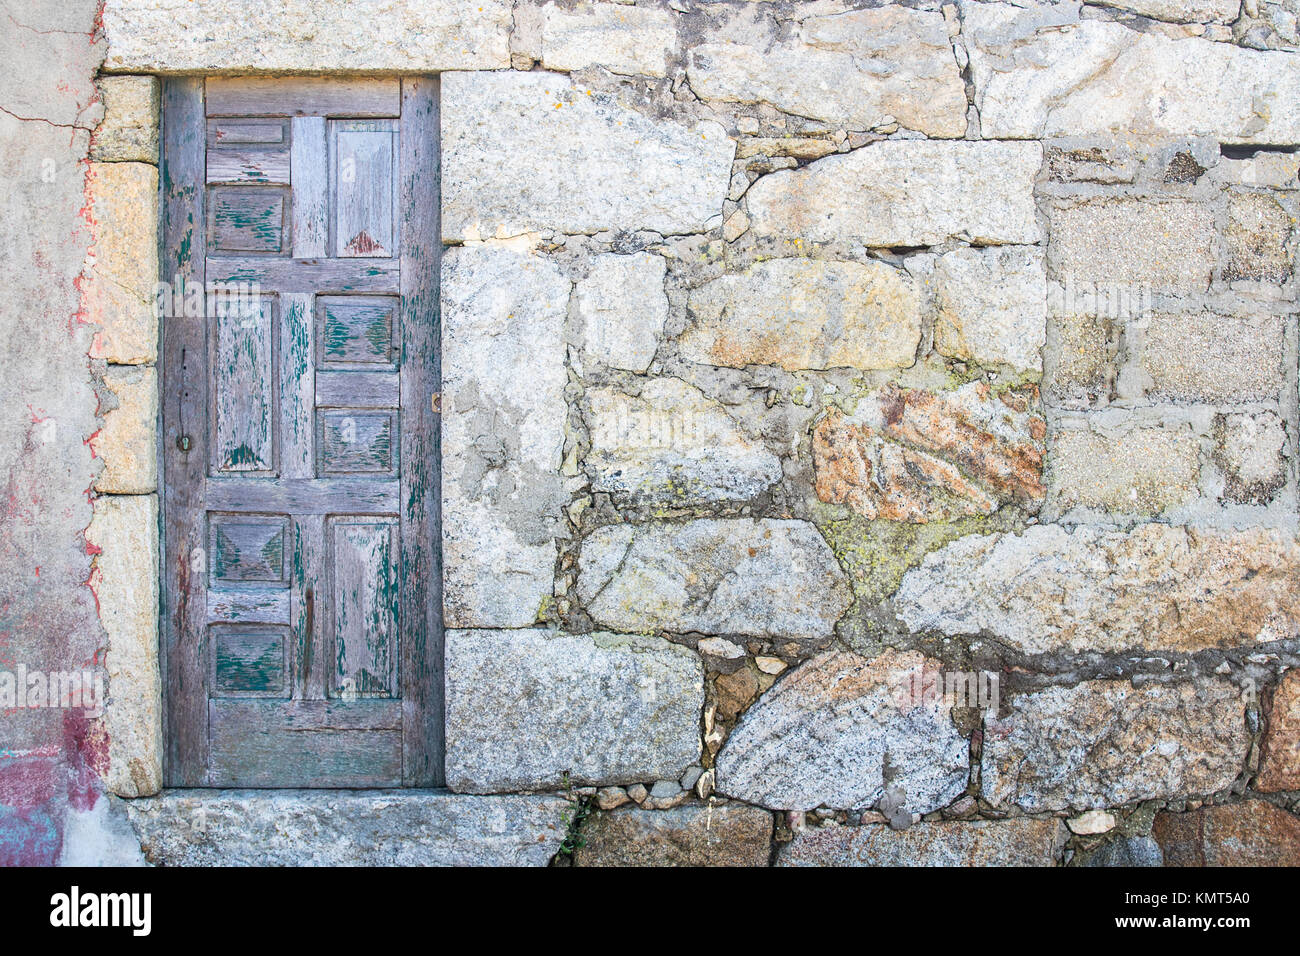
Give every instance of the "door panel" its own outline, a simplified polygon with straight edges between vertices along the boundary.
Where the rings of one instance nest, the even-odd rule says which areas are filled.
[[[392,256],[395,234],[394,209],[397,136],[393,123],[382,121],[336,121],[330,122],[334,159],[334,254],[339,257],[362,258],[387,258]]]
[[[209,218],[210,230],[208,248],[210,255],[283,255],[289,247],[287,213],[291,200],[289,190],[285,187],[214,185],[209,191]]]
[[[216,297],[210,319],[215,340],[209,357],[212,379],[213,471],[218,474],[252,473],[275,474],[275,425],[280,420],[276,360],[275,300],[272,294],[262,293],[255,304],[240,303],[236,298]]]
[[[168,784],[174,786],[326,787],[431,786],[441,783],[441,646],[437,510],[438,242],[436,80],[202,79],[167,79],[164,92],[164,275],[207,286],[204,318],[164,318],[164,431]]]

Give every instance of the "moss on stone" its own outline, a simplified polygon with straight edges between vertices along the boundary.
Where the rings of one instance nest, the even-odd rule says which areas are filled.
[[[940,522],[916,523],[866,519],[859,515],[842,516],[842,510],[819,505],[812,518],[825,537],[837,559],[850,578],[856,599],[856,608],[850,610],[849,617],[854,616],[855,610],[872,608],[888,598],[897,590],[906,571],[918,565],[929,552],[963,536],[1021,529],[1024,523],[1023,516],[1013,508],[1002,508],[990,515],[980,515]]]

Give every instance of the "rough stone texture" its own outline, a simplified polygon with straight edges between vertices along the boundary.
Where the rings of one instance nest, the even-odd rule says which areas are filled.
[[[738,141],[736,159],[743,159],[761,155],[769,158],[784,157],[807,160],[818,159],[838,151],[835,140],[809,137],[779,137],[747,136]]]
[[[991,249],[961,248],[937,257],[933,270],[936,316],[934,347],[940,354],[982,365],[1006,365],[1018,372],[1042,371],[1041,351],[1046,335],[1046,281],[1042,249],[1008,247]]]
[[[108,680],[103,720],[108,742],[108,765],[105,783],[110,792],[126,797],[154,795],[162,786],[162,706],[158,651],[158,579],[159,555],[157,498],[152,495],[98,497],[94,503],[94,516],[86,532],[87,545],[94,553],[90,582],[108,638],[105,659]]]
[[[996,866],[1055,866],[1065,835],[1057,819],[1015,818],[1001,821],[922,823],[899,832],[880,824],[859,826],[829,826],[801,831],[779,854],[778,866],[952,866],[973,867]]]
[[[582,828],[583,845],[574,853],[575,866],[765,867],[769,863],[774,818],[770,812],[738,803],[725,803],[720,805],[691,805],[659,811],[630,808],[594,815]]]
[[[1223,470],[1225,479],[1224,497],[1229,501],[1245,504],[1266,504],[1273,495],[1282,488],[1286,480],[1284,454],[1287,444],[1286,430],[1282,419],[1272,411],[1256,414],[1227,414],[1216,418],[1216,434],[1218,441],[1216,460]]]
[[[1145,376],[1146,395],[1154,400],[1235,404],[1250,401],[1276,401],[1283,388],[1284,329],[1281,316],[1262,314],[1238,317],[1205,313],[1155,313],[1144,325],[1138,359]]]
[[[495,69],[509,66],[508,34],[513,6],[508,0],[444,0],[431,4],[367,4],[364,14],[349,0],[287,0],[272,7],[254,0],[198,0],[179,4],[170,0],[104,0],[101,22],[109,43],[105,69],[123,72],[177,73],[215,71],[270,73],[318,73],[344,71],[405,71],[423,73],[467,69]]]
[[[1071,532],[1057,525],[1030,526],[1023,533],[964,537],[927,556],[920,566],[906,574],[896,597],[897,614],[910,630],[974,635],[985,631],[1024,653],[1145,650],[1162,649],[1191,652],[1217,647],[1239,647],[1300,636],[1300,544],[1287,532],[1263,530],[1215,531],[1146,524],[1129,533],[1080,527]]]
[[[1087,809],[1184,794],[1211,794],[1229,788],[1240,773],[1250,742],[1240,688],[1225,680],[1205,679],[1196,683],[1148,684],[1136,689],[1123,680],[1092,680],[1070,687],[1054,687],[1016,697],[1006,715],[985,720],[982,758],[982,795],[995,806],[1017,805],[1027,812]]]
[[[825,121],[841,128],[867,130],[893,122],[933,137],[956,138],[966,133],[966,97],[942,13],[889,6],[804,18],[789,37],[772,43],[754,42],[705,43],[691,48],[687,74],[693,93],[705,100],[769,104],[784,112]]]
[[[1166,21],[1200,23],[1207,22],[1230,23],[1239,15],[1241,4],[1240,0],[1095,0],[1098,4]]]
[[[559,474],[564,441],[566,381],[564,323],[571,284],[554,265],[539,257],[500,246],[484,245],[449,251],[442,262],[442,361],[443,365],[442,476],[445,621],[448,626],[526,626],[536,621],[543,602],[552,598],[557,527],[562,495]]]
[[[1137,176],[1138,158],[1132,144],[1101,139],[1079,144],[1063,143],[1045,146],[1047,180],[1056,183],[1090,183],[1107,184],[1132,183]]]
[[[1199,439],[1187,429],[1135,427],[1112,433],[1083,430],[1064,430],[1056,432],[1049,443],[1048,498],[1061,513],[1075,507],[1103,509],[1120,514],[1154,516],[1191,500],[1197,493],[1199,461]]]
[[[1071,833],[1078,835],[1095,835],[1105,833],[1115,828],[1117,821],[1116,816],[1108,810],[1091,810],[1067,820],[1067,825]]]
[[[91,163],[88,177],[89,217],[95,237],[90,267],[83,285],[83,307],[91,320],[100,326],[91,348],[91,356],[122,364],[150,364],[157,358],[158,330],[155,295],[158,278],[157,228],[158,218],[158,168],[145,163],[108,163]]]
[[[1240,159],[1224,158],[1216,171],[1225,182],[1255,187],[1267,187],[1295,189],[1300,183],[1300,155],[1294,153],[1269,151],[1256,153],[1248,158]]]
[[[594,258],[590,274],[575,284],[574,294],[575,316],[579,324],[579,340],[588,357],[615,368],[644,372],[653,360],[660,343],[669,308],[664,286],[666,264],[663,257],[643,253],[631,255],[601,255]]]
[[[1098,199],[1049,208],[1048,268],[1052,278],[1077,283],[1096,283],[1099,292],[1126,286],[1136,291],[1144,287],[1182,291],[1206,290],[1214,267],[1214,214],[1206,205],[1188,202],[1155,202],[1121,199]]]
[[[1244,279],[1283,284],[1291,280],[1293,274],[1294,244],[1290,241],[1295,221],[1274,198],[1262,193],[1249,192],[1232,195],[1228,207],[1229,218],[1225,234],[1227,261],[1223,271],[1226,280]]]
[[[1108,317],[1092,314],[1054,314],[1049,322],[1052,330],[1044,364],[1044,398],[1048,404],[1074,408],[1087,408],[1107,401],[1113,393],[1116,375],[1114,361],[1118,346],[1115,325]]]
[[[756,674],[747,667],[742,667],[732,673],[719,675],[714,682],[714,698],[717,710],[717,716],[723,720],[734,720],[753,699],[760,689]]]
[[[781,639],[810,640],[827,636],[852,600],[848,583],[824,539],[811,524],[793,519],[700,519],[681,524],[614,525],[595,530],[584,540],[577,592],[593,619],[615,630],[722,633]]]
[[[615,4],[586,4],[573,9],[566,9],[548,3],[541,13],[541,63],[547,69],[571,71],[597,65],[614,73],[662,77],[667,73],[669,56],[677,49],[676,33],[671,14],[665,9]]]
[[[1095,851],[1079,859],[1076,865],[1093,868],[1126,867],[1158,867],[1164,865],[1163,856],[1159,844],[1149,837],[1123,837],[1106,843]]]
[[[99,79],[98,84],[104,107],[104,118],[93,137],[90,150],[91,160],[105,162],[139,162],[156,164],[158,160],[159,105],[160,87],[158,79],[152,76],[104,76]]]
[[[1260,772],[1255,785],[1258,790],[1267,792],[1300,790],[1300,671],[1290,670],[1285,674],[1275,690],[1262,747]]]
[[[925,682],[942,665],[915,652],[888,651],[874,659],[839,651],[817,656],[786,674],[744,715],[717,757],[717,789],[721,793],[774,809],[863,808],[875,804],[888,787],[902,790],[901,809],[924,814],[950,804],[967,788],[970,745],[951,720],[952,701],[941,695],[924,695]]]
[[[1164,865],[1172,867],[1300,866],[1300,818],[1260,800],[1248,800],[1241,803],[1210,807],[1181,814],[1165,812],[1156,815],[1151,834],[1162,850]]]
[[[996,393],[984,382],[974,382],[944,394],[889,386],[860,400],[852,417],[832,408],[814,428],[812,446],[816,493],[823,502],[845,504],[866,518],[918,522],[990,513],[1004,503],[1015,502],[1035,511],[1045,494],[1042,477],[1045,426],[1035,386]]]
[[[847,367],[865,369],[903,368],[913,364],[921,332],[920,296],[913,281],[904,273],[880,262],[857,263],[790,258],[758,262],[743,273],[722,276],[691,292],[688,305],[696,321],[680,339],[682,357],[697,363],[739,368],[751,365],[778,365],[787,370]]]
[[[719,124],[706,121],[689,128],[673,120],[654,120],[619,105],[611,95],[574,86],[567,78],[545,73],[447,73],[441,78],[442,126],[442,228],[445,242],[513,236],[540,229],[571,233],[647,229],[669,234],[703,231],[715,217],[720,224],[734,147]]]
[[[464,796],[414,791],[304,791],[174,790],[155,798],[127,802],[127,809],[147,860],[158,866],[544,866],[555,855],[566,832],[565,816],[574,805],[557,796]]]
[[[963,22],[983,136],[1002,139],[1111,134],[1152,137],[1205,134],[1226,142],[1292,144],[1300,137],[1300,60],[1282,52],[1261,52],[1196,37],[1172,38],[1094,19],[1079,21],[1077,4],[1028,4],[1022,7],[962,0]]]
[[[588,390],[584,400],[592,447],[584,462],[595,489],[635,500],[675,504],[730,500],[749,500],[782,478],[781,460],[747,434],[722,405],[677,378],[647,379],[635,398],[609,387]]]
[[[141,494],[158,490],[157,453],[158,386],[156,371],[153,367],[110,366],[103,377],[108,400],[117,404],[104,411],[104,426],[91,442],[96,455],[103,459],[104,466],[95,483],[96,492],[119,494]]]
[[[800,170],[784,170],[761,178],[746,194],[753,230],[757,235],[797,236],[812,241],[854,240],[876,247],[933,245],[955,237],[983,245],[1039,242],[1040,237],[1033,198],[1033,183],[1041,163],[1042,147],[1036,143],[884,141],[841,155],[826,157]],[[984,175],[991,169],[999,170],[996,178]]]
[[[703,669],[695,652],[659,638],[605,634],[559,635],[543,630],[470,631],[446,633],[446,785],[454,791],[480,793],[561,787],[568,784],[601,786],[680,776],[700,755],[699,716],[703,703]]]

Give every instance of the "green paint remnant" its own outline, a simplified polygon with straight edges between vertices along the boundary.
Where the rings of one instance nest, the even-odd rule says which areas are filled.
[[[328,357],[335,358],[346,355],[347,346],[351,337],[350,330],[346,324],[338,320],[334,316],[329,315],[325,324],[324,335],[325,350]]]
[[[226,468],[247,466],[256,467],[261,464],[260,457],[250,446],[244,443],[231,450],[227,458]]]
[[[377,357],[386,355],[391,343],[392,334],[387,319],[389,313],[381,311],[370,320],[365,329],[365,337],[370,346],[371,353]]]
[[[269,538],[261,548],[262,559],[278,580],[282,573],[283,548],[282,533],[278,531]]]

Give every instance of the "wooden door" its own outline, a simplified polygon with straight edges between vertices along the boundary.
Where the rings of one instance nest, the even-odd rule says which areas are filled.
[[[163,277],[173,283],[172,308],[164,310],[163,414],[167,783],[172,786],[249,787],[438,786],[442,777],[441,641],[438,500],[438,163],[436,79],[166,79],[163,128]],[[195,287],[203,292],[201,316],[176,307],[193,299]]]

